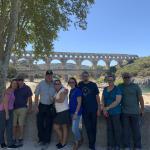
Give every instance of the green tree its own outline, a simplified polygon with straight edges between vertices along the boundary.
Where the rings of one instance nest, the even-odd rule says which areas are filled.
[[[75,27],[79,27],[85,30],[87,25],[86,19],[89,9],[94,2],[94,0],[0,0],[0,93],[2,93],[5,87],[5,83],[7,75],[9,62],[12,52],[19,55],[26,50],[26,46],[30,43],[33,47],[33,52],[36,58],[43,56],[48,55],[52,52],[53,48],[53,43],[56,39],[60,30],[68,30],[68,27],[74,22]]]

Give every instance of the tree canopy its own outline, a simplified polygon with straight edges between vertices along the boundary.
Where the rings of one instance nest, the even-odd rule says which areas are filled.
[[[19,12],[17,20],[17,25],[15,41],[13,47],[13,52],[17,54],[21,54],[21,51],[25,51],[25,49],[28,44],[32,44],[33,48],[34,51],[33,51],[36,56],[41,55],[49,55],[53,48],[53,43],[56,39],[60,30],[68,30],[68,28],[72,23],[76,26],[74,27],[79,27],[83,29],[86,29],[87,25],[86,19],[89,11],[90,6],[94,3],[94,0],[20,0],[20,8],[18,7]],[[3,42],[1,43],[4,47],[8,35],[9,34],[9,26],[8,26],[11,18],[10,17],[10,13],[13,2],[12,1],[14,0],[1,0],[0,3],[0,19],[2,22],[1,27],[0,25],[1,34],[3,34]],[[5,47],[1,48],[4,49]]]

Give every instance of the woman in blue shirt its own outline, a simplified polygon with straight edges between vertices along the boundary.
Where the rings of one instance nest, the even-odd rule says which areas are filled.
[[[81,90],[77,87],[77,83],[76,79],[72,77],[72,78],[69,79],[68,83],[71,88],[69,96],[69,105],[70,113],[72,117],[72,131],[74,135],[75,139],[75,144],[74,142],[73,150],[77,150],[79,146],[80,144],[81,146],[81,142],[82,140],[80,131],[79,126],[80,121],[82,112],[81,104],[82,100],[81,98],[82,94]]]
[[[108,86],[104,88],[102,96],[102,107],[104,116],[107,118],[107,146],[108,146],[107,150],[120,150],[121,140],[121,125],[120,121],[121,107],[121,93],[118,87],[114,85],[115,77],[113,75],[109,75],[108,77],[107,75]]]

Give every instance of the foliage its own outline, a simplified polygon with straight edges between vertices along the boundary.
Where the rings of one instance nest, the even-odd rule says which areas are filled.
[[[8,71],[8,73],[7,78],[11,79],[16,77],[17,73],[17,70],[11,65],[10,64]]]
[[[68,27],[72,24],[70,23],[74,23],[75,27],[79,27],[83,29],[86,29],[87,25],[86,19],[89,11],[90,6],[94,3],[94,0],[20,0],[21,4],[21,8],[19,10],[17,30],[14,47],[13,48],[13,52],[19,55],[21,55],[21,51],[25,51],[26,46],[30,43],[33,47],[34,54],[37,56],[41,55],[42,56],[49,55],[53,48],[53,43],[56,39],[60,30],[68,30]],[[0,3],[0,14],[1,14],[0,18],[3,22],[3,28],[1,26],[0,28],[3,29],[3,36],[4,40],[7,38],[8,32],[7,25],[9,22],[9,18],[11,5],[13,0],[1,0]]]
[[[150,57],[142,57],[144,58],[140,58],[134,61],[134,63],[130,64],[127,65],[122,68],[119,68],[116,73],[117,76],[121,76],[122,73],[127,72],[131,73],[133,76],[141,76],[143,77],[150,76]]]

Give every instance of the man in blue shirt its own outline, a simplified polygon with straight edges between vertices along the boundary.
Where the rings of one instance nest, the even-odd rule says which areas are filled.
[[[19,75],[17,78],[18,83],[19,87],[19,88],[15,90],[14,95],[15,95],[14,112],[14,136],[17,143],[15,144],[23,145],[23,136],[25,120],[27,113],[27,111],[31,112],[32,108],[32,93],[31,88],[24,83],[24,79],[22,75]]]
[[[82,96],[82,101],[83,115],[82,113],[83,119],[87,133],[89,142],[89,147],[91,150],[95,150],[96,135],[97,121],[97,115],[99,115],[100,111],[100,102],[99,91],[97,86],[95,82],[89,81],[89,73],[86,71],[85,70],[82,74],[82,80],[78,85],[81,90],[83,95]]]

